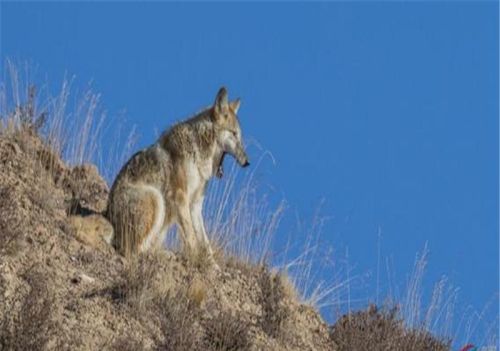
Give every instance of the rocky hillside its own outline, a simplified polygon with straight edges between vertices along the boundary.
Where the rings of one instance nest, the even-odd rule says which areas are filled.
[[[39,137],[33,125],[4,126],[0,133],[0,350],[322,350],[448,350],[447,346],[423,332],[407,331],[395,317],[372,308],[368,311],[344,317],[333,328],[327,325],[314,308],[299,303],[293,287],[286,278],[267,269],[242,263],[238,258],[219,255],[220,273],[207,269],[202,259],[187,258],[177,253],[151,252],[128,262],[106,244],[78,227],[80,217],[103,211],[106,206],[108,187],[93,165],[70,167]]]

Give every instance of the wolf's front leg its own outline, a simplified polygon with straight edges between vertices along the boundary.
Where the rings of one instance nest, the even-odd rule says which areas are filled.
[[[180,232],[185,251],[186,249],[191,253],[196,252],[197,246],[196,234],[193,223],[189,207],[187,203],[183,201],[177,204],[178,208],[177,213],[177,221],[180,227]]]
[[[209,254],[212,255],[212,250],[210,244],[204,225],[203,216],[202,212],[203,198],[201,198],[196,200],[191,207],[191,213],[193,221],[194,228],[196,232],[198,241],[200,245],[204,246]]]
[[[202,212],[203,198],[199,198],[191,207],[191,214],[193,221],[194,228],[196,233],[199,247],[205,250],[212,265],[215,270],[220,270],[214,258],[213,251],[210,244],[205,228],[204,223]]]

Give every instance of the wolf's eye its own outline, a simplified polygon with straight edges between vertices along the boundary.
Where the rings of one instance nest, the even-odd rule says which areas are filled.
[[[235,131],[231,131],[232,135],[236,138],[237,138],[237,133]]]

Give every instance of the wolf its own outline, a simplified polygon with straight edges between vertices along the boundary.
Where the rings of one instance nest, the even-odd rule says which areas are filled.
[[[122,168],[111,187],[106,215],[114,229],[112,243],[119,253],[128,257],[162,244],[168,228],[175,223],[179,227],[184,250],[197,254],[203,248],[214,265],[213,254],[205,228],[202,213],[204,198],[208,182],[212,176],[222,177],[222,162],[226,154],[234,157],[242,168],[249,166],[249,159],[243,145],[242,134],[237,113],[240,106],[240,98],[229,102],[227,89],[223,86],[218,92],[213,105],[203,110],[191,118],[176,124],[164,132],[154,144],[134,154]]]

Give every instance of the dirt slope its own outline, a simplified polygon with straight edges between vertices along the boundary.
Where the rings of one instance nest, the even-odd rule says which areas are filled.
[[[0,132],[0,350],[273,350],[388,351],[449,351],[449,342],[443,342],[423,330],[407,330],[395,310],[380,310],[372,305],[367,311],[354,312],[339,319],[334,326],[328,327],[314,309],[299,303],[292,285],[283,276],[219,253],[217,259],[222,271],[216,272],[211,269],[203,256],[186,258],[181,254],[162,250],[148,253],[129,261],[115,253],[111,247],[94,234],[110,225],[99,215],[106,207],[108,187],[93,165],[68,167],[29,125],[21,128],[4,127]]]
[[[131,262],[126,261],[102,241],[92,246],[84,242],[69,222],[70,215],[104,211],[109,188],[93,165],[70,168],[28,127],[21,130],[0,131],[0,350],[151,350],[336,350],[327,326],[313,308],[298,303],[291,286],[284,278],[261,267],[254,267],[226,257],[220,257],[221,273],[209,271],[202,260],[188,260],[180,254],[153,252]]]

